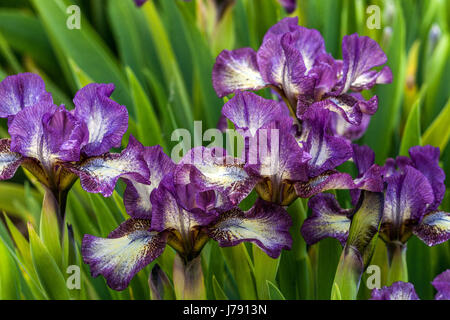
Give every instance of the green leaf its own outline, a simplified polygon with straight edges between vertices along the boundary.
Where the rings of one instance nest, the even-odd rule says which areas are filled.
[[[131,69],[127,67],[126,71],[128,78],[131,93],[136,116],[139,121],[139,126],[137,127],[138,135],[138,140],[146,146],[160,145],[164,146],[161,130],[157,116],[151,103],[138,80]]]
[[[10,253],[6,245],[0,239],[0,259],[1,263],[0,282],[0,300],[10,300],[19,299],[20,295],[19,294],[20,290],[18,287],[17,279],[18,271],[15,263],[13,258]]]
[[[445,106],[439,114],[425,132],[422,137],[422,141],[423,145],[432,145],[440,148],[442,154],[443,153],[447,145],[450,138],[450,128],[449,124],[450,114],[450,98]]]
[[[261,249],[254,244],[252,247],[254,265],[254,269],[255,281],[257,290],[258,298],[264,300],[269,299],[269,294],[268,287],[266,282],[275,282],[275,278],[277,273],[280,260],[280,258],[274,259],[270,257],[265,253]]]
[[[426,91],[426,87],[423,87],[418,97],[414,103],[410,113],[408,116],[402,138],[399,153],[399,155],[408,156],[408,149],[414,146],[421,145],[421,128],[420,124],[421,108],[424,92]]]
[[[41,285],[45,291],[48,298],[52,299],[61,300],[59,299],[68,300],[70,297],[67,288],[65,279],[52,256],[46,247],[36,233],[31,225],[28,223],[28,231],[30,239],[30,248],[33,264],[39,279]]]
[[[239,244],[239,245],[231,247],[225,247],[221,248],[222,254],[224,255],[225,261],[237,285],[240,297],[240,299],[248,299],[252,300],[257,298],[257,294],[254,279],[254,267],[244,243]]]
[[[228,300],[228,298],[218,282],[214,274],[212,277],[212,283],[214,295],[216,300]]]
[[[60,225],[62,222],[57,221],[62,218],[59,215],[59,207],[57,201],[54,196],[50,191],[47,191],[44,196],[40,221],[40,236],[43,243],[46,247],[56,262],[60,269],[62,269],[63,261],[63,257],[61,243],[61,234]]]
[[[270,281],[266,280],[266,284],[268,292],[269,299],[272,300],[286,300],[281,292],[276,286],[275,284],[274,284]]]

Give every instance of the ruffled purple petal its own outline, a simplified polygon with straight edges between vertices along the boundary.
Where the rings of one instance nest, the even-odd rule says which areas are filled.
[[[0,84],[0,118],[8,118],[10,122],[16,114],[23,109],[34,105],[38,103],[46,105],[50,105],[53,104],[52,95],[45,90],[45,84],[41,77],[36,74],[30,73],[21,73],[23,74],[14,75],[6,77]]]
[[[441,203],[444,197],[445,191],[445,186],[444,182],[445,178],[445,174],[442,168],[439,167],[439,162],[440,152],[439,148],[428,145],[426,146],[416,146],[409,149],[409,153],[414,167],[418,170],[427,178],[431,185],[433,189],[435,200],[429,207],[428,210],[436,210]]]
[[[327,193],[323,193],[315,196],[308,201],[308,206],[312,211],[312,215],[305,220],[301,229],[301,233],[308,245],[312,245],[325,238],[331,237],[337,239],[344,246],[347,239],[351,221],[347,216],[351,210],[341,208],[334,195]]]
[[[47,103],[39,103],[26,108],[19,112],[9,126],[8,132],[11,136],[11,150],[20,153],[22,156],[36,159],[40,161],[44,164],[52,162],[53,154],[55,150],[50,144],[49,137],[49,132],[45,132],[44,124],[44,120],[54,115],[57,109],[57,106]]]
[[[395,282],[389,287],[385,286],[380,289],[374,289],[372,292],[371,300],[420,300],[415,291],[413,284],[406,282],[399,281]]]
[[[124,222],[106,238],[101,238],[90,235],[85,235],[82,242],[81,252],[84,262],[90,265],[92,277],[96,277],[101,274],[106,278],[108,286],[115,290],[121,291],[128,287],[131,280],[135,275],[138,272],[163,253],[166,243],[166,234],[150,231],[150,221],[142,219],[129,219]]]
[[[271,122],[280,117],[282,111],[279,103],[273,100],[265,99],[251,92],[236,92],[236,95],[223,106],[222,114],[230,120],[237,128],[250,133],[253,137],[257,130],[268,125]]]
[[[383,238],[388,241],[397,241],[406,242],[412,232],[411,227],[419,223],[426,212],[427,207],[434,202],[434,197],[432,188],[426,177],[418,170],[410,166],[405,166],[403,175],[397,172],[385,179],[387,185],[383,217],[380,233]]]
[[[13,177],[16,171],[23,161],[22,156],[18,153],[10,151],[10,143],[11,143],[9,139],[0,139],[0,180],[5,180],[9,179]]]
[[[170,231],[176,231],[182,235],[180,236],[184,239],[189,236],[187,235],[196,228],[207,225],[215,219],[215,215],[197,211],[189,211],[179,204],[178,199],[178,195],[171,190],[164,184],[161,184],[151,195],[151,201],[153,206],[152,221],[152,229],[159,231],[169,230]]]
[[[112,195],[117,180],[121,177],[141,183],[147,184],[150,175],[148,167],[143,158],[144,147],[132,136],[130,136],[128,147],[119,154],[109,153],[96,157],[92,157],[85,160],[80,163],[70,164],[66,164],[66,168],[80,177],[81,184],[84,190],[93,193],[102,193],[103,196],[108,197]]]
[[[243,161],[227,155],[223,149],[217,148],[196,147],[190,150],[183,158],[180,162],[175,171],[174,178],[174,183],[184,185],[192,183],[196,187],[199,192],[213,190],[218,192],[228,199],[234,205],[239,204],[252,190],[259,178],[249,174],[245,169]]]
[[[308,163],[310,177],[315,177],[326,171],[331,170],[348,160],[352,155],[352,151],[350,143],[346,139],[329,135],[328,133],[331,111],[318,109],[308,112],[308,116],[304,118],[302,135],[300,140],[304,147],[304,150],[311,155],[311,159]]]
[[[445,212],[441,211],[433,211],[426,214],[418,225],[414,229],[414,234],[418,237],[429,246],[433,246],[447,241],[450,239],[450,213]]]
[[[384,67],[382,71],[379,72],[371,69],[377,66],[381,66],[387,62],[387,57],[376,41],[366,36],[358,36],[356,33],[351,35],[344,36],[342,43],[343,63],[343,71],[342,84],[340,92],[345,93],[350,89],[354,91],[359,91],[369,89],[377,83],[388,83],[392,82],[392,74],[388,67]]]
[[[102,84],[92,83],[79,90],[75,96],[74,100],[75,108],[73,112],[75,117],[86,124],[89,132],[89,139],[88,144],[84,146],[82,150],[85,155],[90,156],[97,156],[107,152],[114,147],[120,147],[122,138],[128,127],[128,113],[126,107],[121,105],[109,98],[114,90],[114,84]]]
[[[263,88],[267,85],[260,74],[256,58],[256,52],[250,48],[241,48],[232,51],[224,50],[217,57],[212,73],[213,86],[219,97],[223,97],[238,90],[258,90]]]
[[[266,253],[273,258],[277,258],[280,254],[282,249],[290,250],[292,243],[292,239],[289,233],[289,229],[292,223],[289,214],[280,206],[269,203],[259,199],[249,211],[244,212],[237,208],[221,214],[218,219],[208,228],[210,237],[217,241],[221,247],[234,246],[242,242],[252,242],[256,244]]]
[[[450,300],[450,269],[447,270],[440,274],[433,280],[432,284],[435,288],[437,291],[437,293],[435,297],[436,300]]]
[[[297,195],[302,198],[309,198],[317,194],[328,190],[339,189],[353,189],[357,188],[352,178],[349,174],[345,173],[341,173],[336,171],[330,170],[312,178],[305,182],[298,182],[294,185]]]
[[[175,171],[175,165],[171,159],[165,154],[160,146],[154,146],[152,147],[144,147],[143,157],[150,171],[150,184],[143,184],[132,179],[124,179],[127,185],[123,197],[126,210],[129,215],[134,218],[145,218],[150,219],[152,210],[152,205],[150,201],[150,193],[158,187],[165,174]]]

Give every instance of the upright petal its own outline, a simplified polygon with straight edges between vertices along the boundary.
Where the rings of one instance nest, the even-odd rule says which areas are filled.
[[[218,56],[214,65],[212,73],[213,86],[219,97],[223,97],[238,90],[258,90],[263,88],[267,85],[260,74],[256,58],[256,52],[250,48],[242,48],[231,51],[223,50]]]
[[[399,281],[394,283],[389,287],[385,286],[380,289],[373,289],[372,294],[371,300],[420,300],[415,291],[413,284],[406,282]]]
[[[57,106],[47,103],[39,103],[26,108],[19,112],[9,126],[8,132],[11,136],[11,150],[20,153],[22,156],[36,159],[42,162],[45,166],[53,161],[55,157],[54,152],[49,144],[48,136],[44,132],[44,115],[46,115],[46,120],[54,114],[57,110]]]
[[[278,0],[279,2],[284,8],[288,14],[294,12],[297,6],[296,0]]]
[[[249,131],[252,136],[254,136],[257,130],[268,125],[271,122],[280,117],[282,111],[279,103],[273,100],[265,99],[251,92],[237,92],[236,95],[225,104],[222,109],[222,114],[230,120],[239,129],[245,131]]]
[[[358,171],[358,175],[361,176],[366,172],[368,171],[370,167],[374,164],[375,160],[375,154],[372,149],[368,146],[366,145],[360,146],[356,144],[352,144],[353,155],[352,157]]]
[[[445,212],[441,211],[433,211],[426,214],[418,225],[414,229],[413,233],[429,246],[433,246],[447,241],[450,239],[450,213]]]
[[[11,143],[9,139],[0,139],[0,180],[6,180],[12,178],[23,160],[22,156],[18,153],[10,151],[10,143]]]
[[[180,234],[181,238],[188,243],[190,243],[191,237],[191,232],[196,228],[208,225],[215,217],[214,215],[210,215],[203,212],[198,212],[188,211],[179,204],[177,197],[165,184],[161,184],[151,195],[151,201],[153,206],[152,223],[152,229],[159,231],[175,231]]]
[[[79,90],[75,96],[74,101],[75,106],[74,113],[75,117],[86,124],[89,132],[89,140],[87,145],[83,147],[83,152],[88,156],[97,156],[109,151],[113,147],[120,147],[122,138],[128,127],[128,113],[126,107],[121,105],[109,98],[114,90],[114,84],[102,84],[92,83]]]
[[[85,235],[82,242],[81,252],[85,263],[90,265],[92,277],[96,277],[101,274],[106,278],[108,286],[115,290],[124,290],[129,284],[134,275],[163,253],[166,243],[166,234],[150,231],[150,221],[142,219],[129,219],[124,222],[106,238],[101,238],[90,235]]]
[[[142,155],[144,147],[132,136],[130,136],[128,147],[119,154],[109,153],[96,157],[88,158],[80,163],[70,164],[65,164],[66,168],[80,177],[81,184],[84,190],[93,193],[101,193],[106,197],[112,195],[117,180],[121,177],[141,183],[147,183],[150,175],[149,169],[144,160]]]
[[[345,93],[350,89],[354,91],[359,91],[369,89],[377,83],[390,83],[392,80],[392,75],[389,68],[385,67],[382,71],[378,72],[371,69],[377,66],[381,66],[387,62],[387,57],[380,47],[377,42],[366,36],[358,36],[357,34],[353,34],[344,37],[342,42],[343,62],[343,71],[342,84],[340,92]]]
[[[161,146],[153,146],[151,147],[144,147],[143,156],[144,159],[150,172],[150,184],[144,184],[132,179],[124,179],[127,185],[126,189],[125,189],[123,198],[125,207],[128,214],[134,218],[145,218],[150,219],[152,210],[152,205],[150,199],[150,193],[158,187],[165,174],[175,171],[175,165],[171,159],[164,153]]]
[[[385,179],[387,186],[384,210],[380,233],[384,240],[388,242],[393,241],[400,241],[405,243],[411,235],[413,226],[419,223],[426,212],[427,206],[434,202],[434,197],[432,188],[425,176],[416,169],[410,166],[406,166],[404,170],[404,174],[396,173]]]
[[[53,104],[52,95],[45,90],[45,83],[37,74],[29,73],[21,73],[23,74],[14,75],[6,77],[0,84],[0,118],[8,118],[12,121],[13,116],[23,109],[38,103],[49,105]]]
[[[347,121],[339,114],[336,113],[332,116],[334,120],[332,123],[333,130],[337,136],[340,136],[352,141],[359,139],[363,136],[367,129],[371,120],[371,116],[366,114],[362,114],[361,123],[356,125],[351,124]]]
[[[312,215],[305,220],[301,229],[301,232],[306,242],[310,245],[314,244],[323,239],[329,237],[337,239],[344,246],[347,239],[351,221],[348,217],[349,213],[353,210],[349,209],[342,209],[333,194],[324,193],[315,196],[309,200],[308,205],[312,211]]]
[[[223,149],[217,148],[196,147],[186,154],[180,162],[175,171],[174,178],[175,184],[194,184],[199,192],[214,190],[220,193],[230,201],[234,205],[239,204],[252,190],[258,181],[259,178],[250,174],[245,170],[243,161],[227,155]]]
[[[310,177],[314,177],[334,168],[346,161],[352,156],[352,151],[350,143],[343,138],[333,136],[329,134],[330,122],[330,110],[311,110],[305,118],[303,124],[303,131],[300,140],[304,147],[305,151],[309,153],[312,157],[308,164]]]
[[[209,236],[220,243],[218,244],[223,247],[236,245],[242,242],[252,242],[256,244],[272,258],[277,258],[280,254],[282,249],[290,249],[292,243],[292,239],[289,233],[289,229],[291,225],[291,221],[290,217],[282,207],[262,200],[257,200],[254,206],[249,211],[244,212],[237,208],[231,210],[219,216],[218,220],[213,223],[209,228]]]
[[[442,168],[439,167],[439,162],[440,152],[439,148],[428,145],[426,146],[415,146],[409,149],[409,153],[414,167],[418,170],[427,178],[431,185],[433,189],[435,200],[429,207],[429,210],[436,210],[441,203],[444,197],[445,191],[445,186],[444,182],[445,178],[445,174]]]
[[[447,270],[440,274],[433,280],[432,284],[435,288],[437,291],[437,293],[435,297],[436,300],[450,300],[450,269]]]

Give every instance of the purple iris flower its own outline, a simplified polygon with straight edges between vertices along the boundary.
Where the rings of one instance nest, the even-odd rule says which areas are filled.
[[[430,247],[444,242],[450,239],[450,214],[438,209],[445,192],[445,173],[439,166],[439,149],[431,146],[416,146],[409,149],[410,157],[400,156],[395,159],[388,159],[381,171],[384,184],[385,199],[383,215],[379,232],[381,238],[389,245],[404,245],[413,233]],[[326,237],[334,237],[344,243],[348,233],[349,224],[348,211],[340,207],[333,195],[329,194],[320,194],[310,200],[309,205],[314,213],[305,222],[302,228],[302,233],[308,243],[312,244]],[[354,159],[358,169],[360,178],[380,174],[373,170],[374,153],[366,146],[361,147],[354,145]],[[354,205],[358,202],[360,190],[351,190]]]
[[[51,94],[46,91],[44,81],[37,75],[30,72],[6,77],[0,84],[0,117],[8,119],[8,129],[11,139],[0,139],[0,180],[10,179],[21,165],[29,171],[62,202],[61,194],[66,194],[79,175],[84,189],[90,192],[100,192],[106,196],[111,195],[118,177],[131,176],[144,183],[148,178],[148,169],[144,164],[141,153],[143,146],[132,137],[127,148],[120,154],[108,153],[111,148],[120,146],[122,138],[128,126],[128,114],[126,108],[109,98],[115,87],[111,84],[90,84],[79,90],[74,99],[75,108],[70,111],[63,106],[54,105]]]
[[[302,120],[309,117],[308,113],[313,112],[317,109],[327,109],[337,113],[351,125],[360,125],[363,119],[363,114],[372,115],[376,112],[378,104],[376,96],[367,101],[359,95],[348,94],[351,92],[358,92],[372,88],[376,84],[392,82],[392,73],[386,65],[379,72],[372,68],[385,64],[387,60],[386,56],[378,44],[373,40],[367,37],[361,37],[356,34],[345,36],[342,43],[343,60],[336,60],[326,52],[323,38],[317,30],[304,28],[298,25],[298,17],[293,18],[285,18],[270,28],[264,37],[262,45],[257,52],[250,48],[242,48],[230,51],[226,50],[222,51],[217,58],[213,70],[213,85],[218,95],[223,97],[238,90],[258,90],[266,87],[270,87],[278,92],[291,110],[291,114]]]
[[[298,197],[307,198],[326,190],[335,189],[361,189],[376,192],[382,191],[382,184],[380,176],[372,173],[380,168],[375,165],[369,174],[354,180],[349,174],[337,172],[335,168],[352,157],[352,148],[350,142],[343,138],[334,135],[332,131],[333,112],[325,109],[316,109],[304,118],[301,133],[299,133],[286,105],[282,102],[265,99],[251,92],[239,92],[226,103],[222,110],[222,114],[234,124],[236,129],[245,138],[245,153],[242,157],[245,161],[244,170],[257,178],[256,190],[261,198],[267,201],[286,206]]]
[[[394,283],[390,286],[385,286],[380,289],[374,289],[372,292],[371,300],[420,300],[414,288],[413,284],[405,282],[400,281]],[[433,280],[432,284],[437,291],[435,298],[435,300],[450,300],[450,269],[445,271],[439,275]]]
[[[271,257],[278,257],[283,249],[289,249],[292,242],[289,232],[291,220],[286,211],[280,206],[259,199],[250,210],[245,212],[238,208],[237,204],[249,193],[255,184],[254,178],[246,173],[240,160],[230,157],[222,149],[194,148],[176,165],[163,152],[161,147],[144,147],[144,157],[150,172],[150,184],[143,184],[131,178],[126,180],[127,186],[124,195],[125,207],[131,218],[124,222],[105,239],[85,234],[82,245],[82,255],[85,262],[90,265],[92,276],[103,275],[107,280],[108,285],[115,290],[124,290],[136,273],[162,254],[167,244],[173,248],[184,261],[191,261],[198,256],[206,242],[210,239],[217,240],[220,246],[233,246],[247,240],[256,244]]]

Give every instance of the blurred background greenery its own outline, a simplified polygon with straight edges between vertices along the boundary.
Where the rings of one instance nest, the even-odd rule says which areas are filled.
[[[42,76],[56,103],[72,108],[72,97],[79,88],[91,82],[114,83],[116,88],[112,98],[127,106],[130,115],[129,130],[122,144],[127,145],[127,138],[131,133],[145,145],[161,144],[168,154],[176,141],[171,141],[172,130],[183,127],[192,130],[194,120],[202,120],[204,130],[216,126],[223,103],[216,95],[212,87],[211,72],[215,57],[224,49],[247,47],[258,48],[267,29],[287,14],[276,0],[196,0],[189,2],[174,0],[150,0],[140,9],[130,0],[0,0],[0,80],[11,73],[34,72]],[[442,0],[299,0],[297,8],[290,16],[299,16],[300,25],[319,30],[324,37],[327,49],[335,58],[341,58],[341,37],[355,32],[369,36],[378,41],[388,56],[388,64],[393,71],[394,81],[365,93],[366,97],[377,94],[380,106],[365,135],[358,143],[367,144],[375,151],[377,163],[382,164],[386,158],[406,153],[411,145],[432,144],[441,148],[441,165],[450,177],[450,149],[447,145],[450,137],[450,66],[449,51],[450,1]],[[148,299],[150,294],[147,282],[149,272],[156,262],[170,279],[173,250],[167,249],[163,256],[139,273],[127,290],[118,293],[109,289],[102,277],[91,279],[88,268],[81,262],[79,252],[81,239],[85,233],[104,237],[126,217],[121,198],[124,185],[119,185],[113,196],[108,199],[84,192],[78,182],[70,194],[68,202],[68,221],[73,227],[74,243],[66,236],[62,247],[56,248],[40,235],[42,191],[38,184],[20,169],[14,179],[0,184],[0,210],[5,212],[0,223],[0,298],[21,299],[67,298],[82,299]],[[251,245],[223,249],[210,242],[202,254],[208,298],[328,299],[341,248],[337,240],[326,240],[308,249],[298,230],[307,213],[306,200],[298,200],[289,210],[294,219],[294,248],[273,261]],[[438,274],[450,266],[450,247],[448,243],[430,248],[413,238],[408,245],[409,276],[421,298],[430,300],[434,294],[430,281]],[[71,264],[80,264],[83,273],[81,290],[68,290],[64,282],[67,277],[66,267]],[[73,3],[81,8],[81,30],[66,28],[67,9]],[[365,10],[371,5],[380,6],[380,29],[368,29],[366,20],[372,15]],[[385,251],[380,241],[372,263],[382,266],[386,263]],[[6,122],[0,118],[0,138],[8,137]],[[448,190],[441,209],[450,211],[450,197]],[[370,291],[362,284],[359,297],[366,300]],[[338,192],[339,200],[348,204],[348,194]],[[256,195],[251,195],[242,205],[249,205]],[[353,170],[345,164],[342,170]]]

